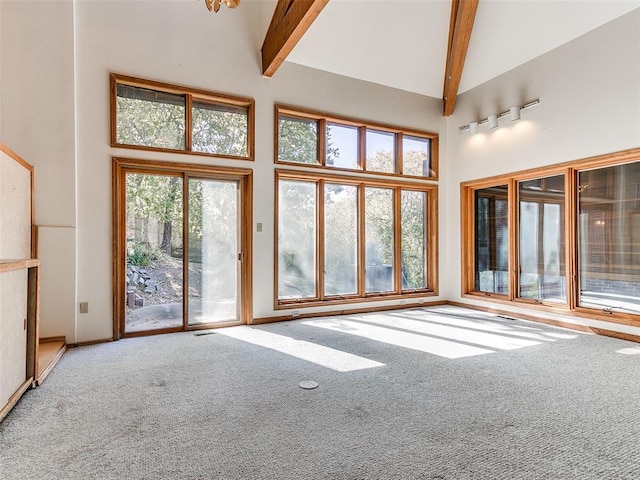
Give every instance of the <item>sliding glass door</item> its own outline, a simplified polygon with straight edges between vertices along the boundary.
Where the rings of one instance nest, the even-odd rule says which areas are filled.
[[[250,229],[250,204],[242,200],[250,188],[250,173],[241,170],[201,172],[207,168],[192,170],[158,162],[137,167],[138,161],[130,160],[116,172],[115,238],[118,262],[116,269],[116,336],[179,331],[202,327],[246,323],[251,310],[243,307],[243,298],[250,294],[250,283],[242,278],[250,274],[247,236]]]

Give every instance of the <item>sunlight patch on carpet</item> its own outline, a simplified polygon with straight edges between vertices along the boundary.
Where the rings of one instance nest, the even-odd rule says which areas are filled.
[[[385,364],[338,350],[306,341],[299,340],[265,331],[243,326],[219,329],[219,334],[255,345],[271,349],[291,356],[306,361],[340,372],[345,372],[385,366]]]
[[[628,355],[640,355],[640,347],[631,347],[629,348],[625,348],[617,350],[616,353]]]
[[[403,318],[399,316],[381,315],[369,315],[360,319],[368,323],[400,329],[422,334],[446,338],[455,341],[459,341],[501,350],[511,350],[540,344],[540,342],[521,338],[513,338],[493,333],[482,332],[474,330],[431,323],[413,319]]]
[[[493,353],[495,351],[463,344],[452,341],[429,337],[424,335],[400,331],[353,321],[333,318],[329,319],[305,321],[303,324],[366,338],[373,340],[440,356],[451,359]]]

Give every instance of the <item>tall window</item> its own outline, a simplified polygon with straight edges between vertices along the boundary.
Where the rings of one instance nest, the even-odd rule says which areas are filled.
[[[324,281],[325,297],[356,295],[358,291],[358,198],[358,186],[335,183],[325,183],[324,188]]]
[[[508,204],[507,195],[508,189],[507,185],[500,185],[475,191],[475,236],[476,240],[475,247],[475,289],[479,291],[501,294],[508,294]]]
[[[402,223],[401,227],[402,285],[402,290],[418,290],[427,288],[428,282],[427,260],[428,234],[427,209],[428,193],[423,191],[401,190],[401,209]]]
[[[277,170],[278,195],[277,210],[277,282],[276,305],[283,306],[319,302],[340,302],[402,295],[433,295],[436,291],[436,247],[434,239],[437,187],[432,185],[402,184],[340,176],[316,175],[288,170]]]
[[[253,156],[254,101],[250,99],[194,89],[112,74],[111,79],[111,144],[117,147],[174,151],[251,160]]]
[[[572,310],[634,325],[640,325],[640,193],[640,149],[628,151],[565,164],[545,170],[546,176],[534,176],[535,171],[522,172],[491,180],[492,186],[486,187],[488,180],[464,183],[462,190],[464,221],[464,294],[490,296],[499,294],[509,301],[536,303]]]
[[[277,145],[275,163],[310,166],[331,169],[361,171],[377,174],[413,177],[437,180],[438,134],[414,130],[294,108],[276,105],[276,113]]]
[[[393,190],[388,188],[365,187],[365,238],[366,252],[365,256],[366,286],[366,293],[394,291],[394,199]]]
[[[281,180],[278,185],[278,294],[278,298],[285,299],[299,299],[316,297],[316,213],[317,209],[316,188],[316,183],[311,181],[287,180]]]
[[[555,176],[518,182],[519,224],[519,296],[536,301],[549,301],[566,303],[566,276],[564,256],[565,251],[564,205],[565,201],[564,174]]]
[[[579,171],[578,176],[578,246],[579,306],[602,309],[609,312],[621,312],[640,313],[640,162],[626,164],[586,171]]]

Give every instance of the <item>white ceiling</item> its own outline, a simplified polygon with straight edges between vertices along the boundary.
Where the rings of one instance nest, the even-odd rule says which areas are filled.
[[[287,61],[330,72],[438,98],[442,98],[451,4],[451,0],[331,0],[288,57]],[[640,7],[640,0],[480,0],[458,93],[466,91],[524,63],[632,10]],[[271,6],[263,9],[267,26],[276,1],[270,0]]]

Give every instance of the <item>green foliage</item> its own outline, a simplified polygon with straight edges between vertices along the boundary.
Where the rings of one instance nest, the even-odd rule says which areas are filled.
[[[425,176],[429,176],[430,173],[428,161],[428,155],[426,151],[422,150],[411,150],[403,152],[403,173],[406,175]]]
[[[128,235],[137,240],[149,243],[153,245],[158,245],[158,239],[150,236],[149,229],[153,224],[162,226],[162,233],[159,244],[162,250],[170,254],[173,248],[172,241],[175,232],[179,238],[182,230],[182,178],[177,176],[155,175],[148,174],[128,173],[126,177],[126,195]]]
[[[168,103],[147,101],[133,98],[126,98],[118,96],[117,101],[117,143],[132,145],[140,145],[181,150],[185,148],[185,106]]]
[[[246,113],[223,111],[210,108],[198,108],[194,105],[192,113],[193,117],[192,142],[194,151],[237,156],[247,156],[247,141],[248,121]]]
[[[426,287],[426,273],[425,268],[427,251],[426,238],[426,193],[422,192],[404,190],[402,194],[401,208],[402,222],[401,228],[402,236],[401,242],[402,258],[403,288],[414,289],[420,289]]]
[[[365,233],[367,260],[367,265],[392,265],[394,256],[393,247],[394,243],[393,239],[394,235],[393,227],[394,223],[393,198],[393,189],[373,187],[365,187],[365,218],[366,226]]]
[[[318,125],[316,121],[286,117],[279,117],[278,155],[280,160],[294,162],[313,164],[318,163]]]
[[[131,265],[140,266],[147,266],[156,261],[161,257],[162,253],[158,248],[151,247],[148,242],[136,241],[131,241],[131,244],[128,249],[127,254],[127,263]]]
[[[135,87],[124,87],[117,97],[117,142],[122,144],[147,146],[181,150],[185,150],[186,112],[186,101],[184,96],[168,94]],[[194,100],[192,110],[192,151],[238,156],[247,156],[248,113],[241,107],[230,107]]]

